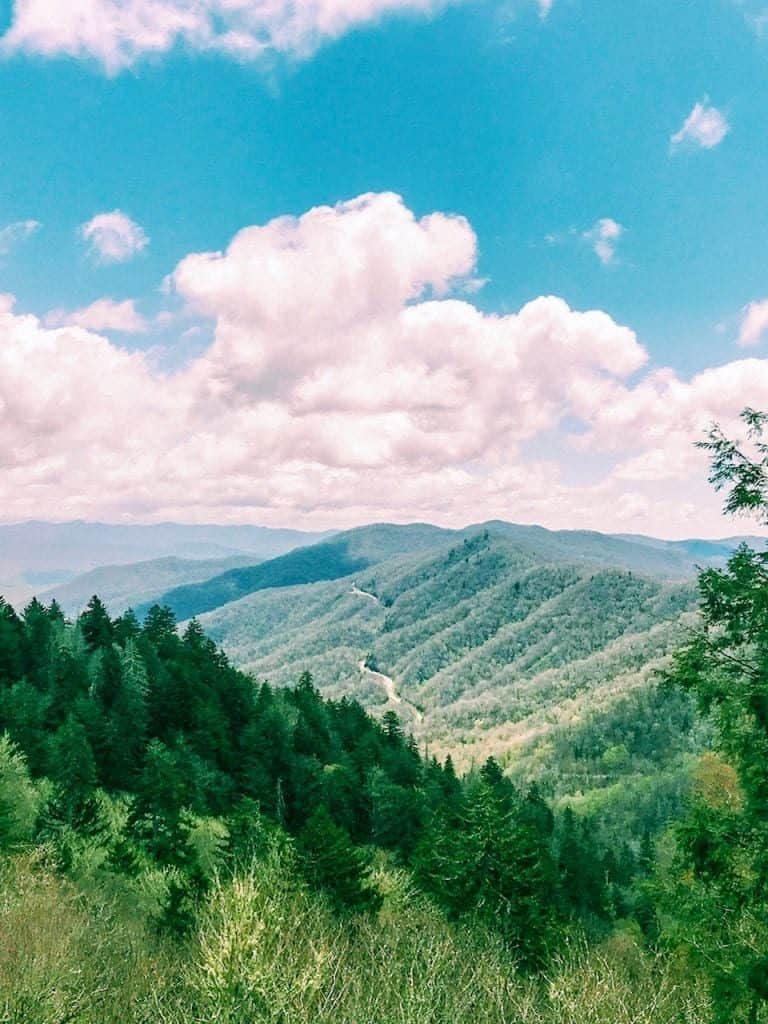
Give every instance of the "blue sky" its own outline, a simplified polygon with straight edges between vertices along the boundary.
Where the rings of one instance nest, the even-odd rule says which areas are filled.
[[[132,301],[147,323],[164,309],[169,315],[139,333],[98,328],[115,349],[145,349],[160,367],[183,367],[227,327],[222,307],[200,309],[199,288],[161,293],[162,282],[188,254],[224,250],[240,229],[373,193],[395,192],[417,219],[434,212],[465,217],[476,238],[476,264],[452,293],[491,317],[513,315],[540,296],[559,296],[574,310],[599,310],[634,332],[647,358],[619,377],[632,389],[661,366],[685,383],[702,370],[749,359],[763,364],[762,314],[757,304],[748,349],[737,344],[748,306],[768,296],[765,250],[768,233],[768,43],[750,6],[727,0],[682,4],[648,0],[642,5],[555,0],[545,17],[534,1],[468,3],[366,19],[329,37],[237,57],[189,39],[105,68],[103,50],[66,41],[66,18],[50,0],[0,2],[0,26],[17,34],[0,63],[0,227],[33,221],[41,225],[0,254],[0,291],[15,295],[14,322],[29,312],[61,329],[67,314],[105,298]],[[521,469],[533,458],[587,489],[564,499],[550,524],[659,529],[639,499],[653,493],[649,472],[625,486],[639,498],[626,522],[589,506],[614,499],[593,490],[632,455],[597,440],[576,454],[566,435],[594,434],[594,417],[566,402],[547,422],[490,450],[458,449],[441,467],[487,479],[506,450]],[[67,490],[61,461],[56,486],[43,491],[52,516],[61,508],[85,516],[280,519],[303,523],[417,515],[453,520],[500,512],[497,481],[487,502],[452,504],[443,496],[361,506],[332,491],[317,508],[306,498],[233,497],[231,503],[186,505],[177,497],[111,504]],[[149,240],[131,259],[110,262],[93,254],[79,230],[97,215],[117,210],[132,220]],[[671,141],[697,104],[721,117],[722,139]],[[541,510],[508,485],[507,518],[541,518]],[[594,249],[602,223],[616,226],[602,260]],[[729,406],[711,410],[726,419],[742,399],[729,374]],[[112,0],[81,0],[87,6],[107,10]],[[667,478],[658,485],[671,502],[677,500]],[[695,524],[678,521],[672,532],[694,532]],[[437,470],[419,454],[409,466]],[[701,530],[723,530],[712,514]],[[336,453],[328,465],[355,466]],[[661,423],[644,451],[654,451]],[[150,492],[155,463],[141,489]]]

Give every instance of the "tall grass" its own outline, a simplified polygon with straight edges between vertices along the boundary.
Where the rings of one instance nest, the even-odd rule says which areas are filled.
[[[563,954],[542,979],[521,976],[496,938],[479,927],[450,925],[424,898],[412,891],[406,874],[382,870],[377,881],[385,892],[384,908],[376,918],[341,919],[294,879],[275,855],[215,885],[189,940],[158,939],[149,921],[127,914],[92,886],[85,892],[51,872],[38,855],[24,855],[5,862],[0,879],[0,1023],[12,1024],[465,1024],[709,1024],[708,1007],[695,985],[665,960],[645,953],[630,934],[618,934],[594,952],[579,944]]]

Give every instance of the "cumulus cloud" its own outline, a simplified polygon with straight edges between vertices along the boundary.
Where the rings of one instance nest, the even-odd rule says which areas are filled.
[[[42,224],[35,220],[27,220],[10,224],[0,229],[0,256],[6,255],[19,243],[25,240],[39,230]]]
[[[709,104],[708,98],[704,97],[702,101],[696,103],[693,109],[684,122],[679,131],[672,135],[670,141],[671,147],[675,149],[686,144],[707,149],[713,148],[721,143],[730,130],[730,126],[725,116],[716,108]]]
[[[142,227],[121,211],[117,210],[98,214],[80,227],[79,231],[82,238],[89,243],[92,254],[102,263],[120,263],[129,261],[149,245],[149,240]]]
[[[624,233],[624,227],[611,218],[600,218],[593,227],[583,233],[582,238],[589,243],[603,265],[608,265],[614,261],[618,241]]]
[[[149,326],[145,318],[137,311],[133,300],[116,301],[111,298],[103,298],[82,309],[70,311],[60,309],[51,311],[45,318],[45,326],[50,327],[77,326],[97,332],[106,331],[113,331],[130,334],[144,333]]]
[[[742,314],[738,338],[738,344],[743,347],[747,347],[757,345],[768,328],[768,299],[748,303]]]
[[[559,297],[538,297],[510,315],[485,314],[466,299],[465,283],[476,276],[477,240],[466,219],[444,213],[416,217],[396,194],[368,194],[348,202],[242,229],[224,251],[189,254],[169,276],[169,287],[187,308],[212,324],[212,339],[183,366],[165,372],[162,361],[127,352],[86,326],[54,326],[14,312],[10,299],[0,305],[0,502],[9,520],[50,512],[62,517],[210,520],[325,526],[376,520],[428,519],[453,524],[493,517],[552,524],[687,533],[684,505],[691,505],[692,479],[705,479],[702,455],[690,446],[713,418],[731,424],[744,404],[768,407],[768,361],[737,361],[685,381],[671,370],[646,370],[648,356],[632,331],[599,311],[574,311]],[[700,504],[696,530],[723,532],[714,498]],[[597,474],[587,467],[596,452],[608,462]]]
[[[12,23],[2,42],[6,52],[23,51],[51,56],[58,55],[96,58],[110,74],[132,65],[144,55],[162,54],[181,44],[192,50],[221,52],[241,61],[256,60],[268,52],[307,57],[324,41],[334,39],[354,28],[394,13],[428,13],[442,6],[445,0],[65,0],[14,0]]]

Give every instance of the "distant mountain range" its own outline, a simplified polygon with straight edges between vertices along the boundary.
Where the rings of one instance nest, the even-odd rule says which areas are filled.
[[[741,540],[667,542],[651,538],[607,535],[588,531],[551,531],[535,526],[522,526],[495,521],[458,530],[444,529],[425,524],[397,525],[377,524],[336,534],[329,540],[299,549],[255,566],[227,568],[210,578],[185,581],[161,595],[160,602],[172,609],[180,621],[209,612],[260,591],[344,578],[392,559],[441,548],[484,531],[501,541],[515,545],[538,559],[599,567],[612,566],[669,580],[684,580],[694,577],[698,565],[722,564]],[[151,602],[146,602],[137,610],[143,614]]]
[[[157,601],[170,605],[180,619],[202,614],[261,590],[341,578],[392,558],[451,543],[483,528],[548,560],[567,560],[575,564],[612,565],[668,579],[692,578],[697,566],[722,564],[742,539],[762,549],[767,541],[758,537],[668,541],[637,535],[608,535],[587,531],[550,531],[540,527],[493,522],[456,531],[423,524],[400,526],[377,524],[339,533],[314,533],[249,526],[186,525],[170,523],[141,526],[79,522],[59,523],[28,522],[0,527],[0,593],[20,605],[34,593],[58,600],[69,614],[77,614],[93,593],[98,593],[115,614],[130,606],[142,611]]]
[[[169,523],[146,525],[119,525],[76,521],[61,523],[29,522],[0,526],[0,593],[16,603],[22,602],[32,595],[66,583],[82,574],[98,568],[115,568],[136,563],[146,563],[131,570],[130,576],[136,579],[142,575],[155,593],[152,578],[161,578],[166,570],[150,563],[158,559],[175,559],[190,562],[231,559],[246,554],[250,563],[276,557],[297,547],[321,540],[330,534],[247,526],[191,525]],[[156,588],[158,593],[186,579],[201,579],[196,566],[189,566],[189,574],[179,565]],[[209,577],[231,566],[222,561],[207,570]],[[136,594],[148,589],[140,581]],[[105,583],[108,573],[98,579]]]

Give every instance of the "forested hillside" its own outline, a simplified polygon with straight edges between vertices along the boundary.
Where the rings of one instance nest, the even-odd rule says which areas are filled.
[[[387,555],[408,534],[387,526],[323,551],[323,543],[288,556],[290,566],[356,557],[367,564],[349,576],[291,587],[270,586],[205,618],[214,625],[231,615],[260,657],[250,675],[235,666],[195,618],[180,626],[167,606],[112,617],[97,596],[74,621],[54,602],[31,601],[21,614],[0,600],[0,940],[0,1002],[1,1021],[88,1024],[191,1021],[443,1024],[472,1019],[484,1024],[667,1024],[762,1024],[766,1018],[766,782],[765,605],[768,555],[742,546],[693,584],[591,561],[604,543],[590,539],[591,559],[562,561],[560,538],[543,551],[494,524],[459,535],[418,527],[409,552]],[[735,482],[733,501],[768,509],[763,482],[714,431],[715,482]],[[372,718],[352,694],[364,696],[378,713]],[[747,418],[759,436],[766,420]]]
[[[392,713],[377,723],[353,700],[324,701],[305,673],[293,687],[274,690],[235,670],[194,621],[179,635],[171,613],[154,607],[142,626],[131,612],[112,620],[96,598],[74,624],[66,621],[57,607],[32,602],[20,617],[6,604],[0,605],[0,732],[0,930],[8,929],[23,913],[30,921],[16,945],[0,944],[0,1004],[9,1020],[53,1021],[67,1002],[80,1007],[78,1020],[134,1020],[156,999],[155,1012],[170,1013],[172,998],[185,997],[188,1019],[208,1019],[212,1000],[233,999],[231,1021],[310,1019],[313,995],[295,992],[297,1018],[263,1014],[263,992],[216,988],[235,971],[276,968],[277,949],[225,954],[218,928],[241,930],[236,942],[256,942],[249,932],[265,914],[282,913],[291,952],[283,971],[303,970],[299,920],[316,933],[329,959],[337,954],[335,916],[356,915],[361,945],[374,942],[383,950],[402,927],[398,956],[437,957],[444,971],[418,999],[435,1021],[435,999],[465,1014],[475,1005],[487,1020],[502,1020],[515,1004],[540,997],[522,978],[552,959],[571,934],[603,938],[638,899],[638,885],[650,868],[636,843],[603,839],[599,829],[552,811],[535,787],[515,787],[492,759],[461,780],[449,760],[423,759]],[[121,1008],[103,1005],[104,989],[91,987],[92,965],[86,972],[56,961],[57,923],[83,936],[74,965],[91,945],[107,942],[97,922],[104,913],[109,921],[109,956],[146,929],[160,936],[155,949],[146,937],[139,962],[109,964],[105,985],[126,986]],[[235,956],[205,991],[192,984],[174,993],[133,974],[160,969],[152,959],[198,927],[211,930],[203,941],[211,956]],[[340,1019],[373,1020],[391,999],[404,999],[398,985],[380,980],[367,1015]],[[465,965],[471,993],[450,990],[454,967],[471,948],[488,966]],[[14,974],[23,955],[37,964],[21,986]],[[519,990],[508,981],[494,994],[506,964],[517,966]],[[315,1019],[334,1020],[327,1002]],[[288,999],[277,978],[274,999]],[[382,926],[374,932],[369,923],[377,913]],[[321,963],[316,984],[327,984]],[[48,970],[60,972],[54,988]]]
[[[678,643],[696,601],[695,584],[560,559],[563,541],[545,534],[548,548],[521,543],[516,527],[513,541],[507,528],[490,526],[442,543],[439,549],[386,561],[342,580],[261,592],[202,617],[205,627],[238,665],[277,684],[289,683],[296,665],[311,672],[321,690],[332,697],[353,696],[371,709],[399,711],[418,737],[444,756],[449,750],[463,767],[493,754],[503,762],[521,748],[545,742],[551,731],[580,719],[587,708],[595,715],[635,688],[648,691],[655,671]],[[601,551],[624,556],[603,537]]]
[[[6,603],[0,609],[0,934],[14,939],[0,943],[0,1008],[8,1021],[79,1022],[186,1021],[381,1021],[574,1021],[588,1010],[619,1022],[657,1020],[649,1006],[704,1022],[708,998],[691,980],[682,992],[666,959],[643,950],[643,929],[653,936],[657,920],[643,888],[653,865],[653,839],[610,834],[586,815],[553,811],[536,788],[512,785],[492,759],[460,779],[449,760],[423,759],[392,713],[375,722],[355,701],[324,701],[306,674],[292,687],[274,690],[235,670],[194,621],[179,636],[171,613],[154,607],[142,626],[131,612],[112,620],[95,598],[76,623],[68,623],[57,607],[32,602],[20,618]],[[548,964],[550,988],[535,978]],[[591,953],[585,942],[604,944]]]
[[[197,616],[256,592],[341,578],[366,569],[373,565],[404,554],[444,546],[457,532],[419,523],[404,527],[382,524],[349,531],[338,535],[329,541],[302,548],[254,567],[227,571],[198,584],[176,587],[162,595],[160,601],[181,620]],[[140,607],[136,610],[140,616],[147,611],[147,607]]]
[[[69,581],[45,590],[38,597],[47,603],[55,599],[66,615],[76,617],[83,611],[91,598],[97,594],[111,614],[116,615],[141,605],[150,605],[172,587],[204,581],[231,569],[253,566],[257,561],[253,554],[240,554],[218,559],[186,559],[167,557],[119,565],[100,566]]]

